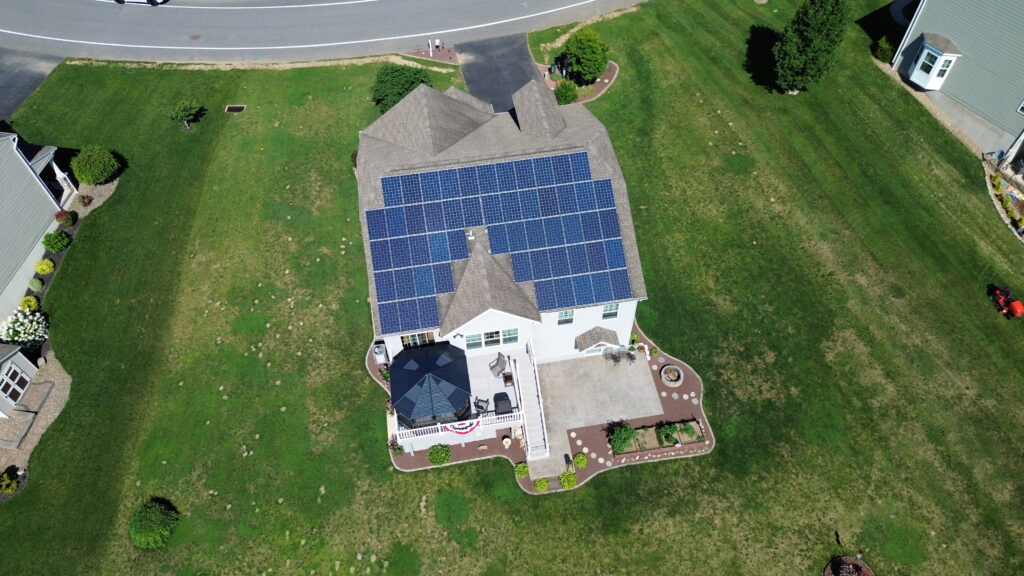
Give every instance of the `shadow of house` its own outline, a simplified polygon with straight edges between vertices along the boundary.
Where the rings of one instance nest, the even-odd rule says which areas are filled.
[[[906,26],[899,24],[892,18],[891,11],[893,4],[888,4],[856,20],[856,23],[871,40],[873,50],[883,38],[895,49],[900,43],[906,31]]]

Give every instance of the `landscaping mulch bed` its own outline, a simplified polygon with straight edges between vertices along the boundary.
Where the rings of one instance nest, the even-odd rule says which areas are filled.
[[[451,458],[447,465],[457,464],[470,461],[496,457],[503,457],[507,459],[513,464],[526,460],[525,450],[515,440],[507,450],[502,444],[502,436],[511,436],[512,432],[511,428],[498,429],[495,439],[467,441],[466,443],[450,445],[452,453]],[[403,471],[413,471],[436,467],[428,460],[428,450],[421,450],[414,453],[406,453],[399,455],[392,455],[392,460],[395,467]],[[509,474],[513,473],[510,465]]]

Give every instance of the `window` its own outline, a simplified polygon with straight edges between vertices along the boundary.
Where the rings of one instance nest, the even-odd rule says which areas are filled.
[[[475,334],[471,335],[466,335],[466,349],[477,349],[482,348],[482,336],[479,334]]]
[[[927,50],[921,62],[919,69],[926,74],[931,74],[935,63],[937,60],[937,56],[933,53]]]
[[[572,324],[573,320],[574,310],[568,310],[566,311],[560,311],[558,314],[558,325]]]
[[[1018,108],[1017,110],[1020,114],[1024,115],[1024,101],[1022,101],[1022,102]]]
[[[484,345],[488,347],[499,345],[501,343],[500,338],[501,333],[497,331],[491,332],[484,332]]]
[[[434,344],[434,336],[432,332],[414,334],[403,336],[401,338],[403,349],[412,349]]]
[[[0,395],[9,399],[13,404],[19,401],[29,384],[28,377],[23,373],[12,363],[0,379]]]
[[[618,302],[613,304],[609,304],[604,306],[602,319],[610,319],[617,318],[619,306]]]
[[[951,59],[947,59],[942,62],[940,69],[937,74],[937,77],[941,78],[946,76],[953,62]]]
[[[518,331],[517,327],[512,329],[504,330],[501,332],[502,344],[510,344],[518,342]]]

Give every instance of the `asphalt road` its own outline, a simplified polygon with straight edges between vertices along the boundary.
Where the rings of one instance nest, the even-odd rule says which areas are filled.
[[[413,50],[423,45],[428,38],[441,37],[449,45],[530,31],[584,19],[633,4],[639,0],[530,0],[515,2],[507,0],[172,0],[156,8],[137,0],[121,6],[110,0],[0,0],[0,47],[49,55],[114,59],[174,61],[261,61],[274,62],[331,59]]]

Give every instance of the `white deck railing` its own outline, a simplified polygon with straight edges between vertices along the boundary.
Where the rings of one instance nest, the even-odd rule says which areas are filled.
[[[533,372],[535,388],[532,392],[536,395],[536,398],[540,420],[539,434],[540,438],[535,443],[529,436],[529,431],[526,432],[526,450],[528,459],[539,458],[543,458],[549,456],[549,448],[546,436],[546,425],[543,407],[540,382],[535,360],[532,339],[527,344],[526,352],[530,360],[531,368]],[[517,370],[516,379],[519,380],[518,367],[518,363],[516,367]],[[519,393],[522,394],[521,388]],[[524,426],[527,431],[528,427]]]
[[[478,428],[488,429],[501,427],[502,428],[522,423],[524,418],[519,410],[508,414],[486,416],[479,419],[479,424]],[[444,429],[444,423],[427,427],[403,430],[396,431],[396,437],[399,441],[414,438],[418,438],[438,434],[449,434],[456,433],[449,430]]]

